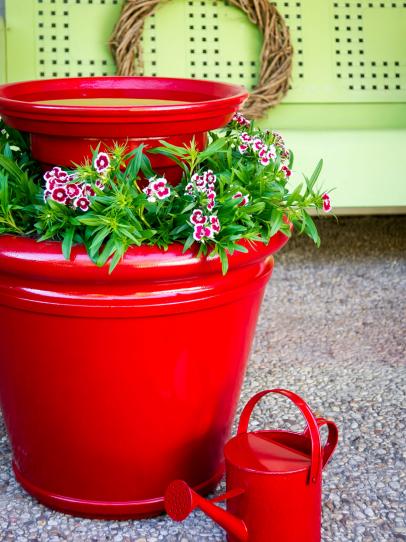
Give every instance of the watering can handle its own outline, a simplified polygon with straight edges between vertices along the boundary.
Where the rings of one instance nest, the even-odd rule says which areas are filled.
[[[316,418],[316,420],[319,430],[322,426],[327,425],[328,429],[328,433],[327,440],[325,444],[322,448],[322,469],[327,464],[333,453],[337,445],[338,439],[338,429],[336,425],[333,421],[320,417]],[[304,432],[304,436],[309,436],[308,428],[306,428]]]
[[[253,409],[262,397],[270,393],[277,393],[288,398],[298,407],[305,418],[307,425],[306,431],[308,431],[311,442],[311,455],[310,482],[317,483],[322,467],[322,454],[319,429],[316,419],[307,403],[300,397],[296,394],[290,391],[282,389],[273,389],[260,392],[252,397],[245,406],[241,414],[237,433],[247,433],[248,425]],[[326,459],[331,455],[330,453]]]

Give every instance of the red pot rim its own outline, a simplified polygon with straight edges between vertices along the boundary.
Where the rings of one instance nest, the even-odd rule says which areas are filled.
[[[192,248],[183,253],[183,245],[176,243],[170,245],[167,251],[154,246],[130,247],[124,257],[111,274],[108,273],[108,264],[98,268],[89,258],[84,247],[80,245],[73,246],[70,260],[65,259],[61,250],[61,243],[57,241],[39,242],[31,238],[8,235],[0,235],[0,272],[9,274],[53,281],[106,282],[112,284],[116,282],[145,280],[158,282],[192,278],[198,275],[221,274],[221,263],[219,257],[197,257],[198,248]],[[248,253],[236,252],[229,256],[229,272],[233,271],[267,258],[285,245],[289,238],[281,232],[277,232],[268,243],[242,241],[238,244],[247,247]]]
[[[135,77],[97,77],[44,79],[5,84],[0,86],[0,113],[6,116],[54,121],[56,117],[63,117],[64,122],[78,122],[76,115],[80,116],[83,123],[87,117],[94,122],[109,122],[124,121],[141,122],[147,119],[151,122],[161,122],[185,113],[189,116],[200,118],[213,115],[222,110],[234,112],[249,94],[243,86],[206,80],[177,78]],[[145,98],[176,98],[189,103],[182,104],[158,105],[121,105],[113,106],[57,105],[39,104],[35,101],[55,99],[89,97],[130,97]]]

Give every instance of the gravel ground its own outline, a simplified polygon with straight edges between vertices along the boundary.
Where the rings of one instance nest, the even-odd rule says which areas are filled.
[[[324,473],[323,542],[377,542],[406,540],[405,497],[405,402],[406,270],[406,217],[364,217],[325,221],[321,224],[322,248],[317,251],[307,239],[293,239],[277,259],[274,275],[268,287],[240,403],[240,408],[253,393],[269,387],[286,387],[303,395],[317,413],[330,417],[339,425],[341,439],[335,455]],[[165,517],[135,522],[102,521],[81,519],[54,512],[38,504],[19,487],[11,474],[10,451],[4,428],[0,423],[0,541],[33,542],[104,542],[154,542],[161,540],[172,542],[225,541],[224,532],[196,511],[181,525]],[[284,399],[276,397],[263,400],[254,413],[252,427],[270,427],[270,423],[294,427],[298,419],[296,412]]]

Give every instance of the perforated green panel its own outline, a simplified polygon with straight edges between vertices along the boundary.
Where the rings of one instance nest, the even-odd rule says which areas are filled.
[[[278,0],[276,4],[290,27],[295,50],[292,87],[283,104],[272,110],[261,123],[287,132],[299,162],[310,169],[320,156],[327,158],[323,176],[327,187],[336,186],[335,204],[344,207],[406,206],[406,156],[404,152],[406,139],[406,1],[393,0],[351,1],[316,0]],[[12,81],[45,77],[85,76],[113,74],[115,69],[109,50],[108,41],[120,12],[122,0],[6,0],[6,67],[0,71],[3,80]],[[143,43],[146,75],[205,78],[245,84],[249,89],[257,82],[261,41],[260,33],[241,11],[228,5],[225,0],[168,0],[162,2],[155,14],[146,21]]]
[[[406,102],[406,2],[385,0],[381,1],[335,2],[324,0],[280,1],[276,2],[290,27],[295,49],[292,89],[285,101],[294,103],[313,102]],[[143,40],[146,75],[179,76],[216,79],[241,83],[250,88],[256,83],[261,42],[260,33],[241,11],[228,5],[225,0],[173,0],[164,2],[147,21]],[[29,71],[36,77],[50,77],[113,74],[114,66],[107,47],[107,42],[120,11],[122,0],[6,0],[8,33],[26,30],[23,38],[28,47],[8,49],[8,80],[26,79],[23,63],[19,61],[15,70],[14,61],[30,48],[33,61]]]

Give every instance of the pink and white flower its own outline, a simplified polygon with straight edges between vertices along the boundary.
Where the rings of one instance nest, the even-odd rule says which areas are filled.
[[[53,179],[58,183],[62,184],[69,180],[69,174],[61,169],[60,167],[55,167],[45,173],[43,177],[45,181],[50,181]]]
[[[212,190],[210,190],[207,194],[208,199],[207,208],[210,211],[214,208],[215,204],[216,192]]]
[[[204,178],[206,182],[209,187],[210,188],[214,187],[216,180],[216,176],[213,172],[212,170],[207,170],[203,175]]]
[[[265,143],[261,139],[257,137],[258,138],[254,138],[251,144],[252,148],[255,152],[259,152],[265,145]]]
[[[59,187],[64,186],[63,183],[57,182],[59,181],[55,178],[51,178],[46,181],[46,189],[51,190],[51,191],[56,188]]]
[[[197,173],[196,173],[192,175],[191,180],[192,183],[197,183],[195,182],[199,180],[203,177]]]
[[[103,191],[105,189],[105,185],[103,181],[101,179],[97,179],[95,183],[95,185],[98,189]]]
[[[197,190],[200,192],[205,192],[206,188],[207,182],[204,176],[204,175],[195,175],[192,177],[192,181],[193,179]],[[194,176],[195,178],[194,180],[193,178]]]
[[[203,225],[207,223],[208,219],[208,217],[204,215],[203,211],[199,209],[195,209],[191,215],[190,216],[190,222],[195,225]]]
[[[215,234],[219,233],[221,228],[219,219],[218,218],[216,215],[211,215],[209,218],[209,222],[212,230],[214,234]]]
[[[271,159],[275,159],[276,157],[276,147],[274,145],[270,145],[268,148],[268,152]]]
[[[82,196],[78,198],[76,198],[73,202],[73,206],[83,211],[87,211],[88,210],[90,205],[90,201],[87,197],[83,196]]]
[[[279,169],[284,173],[285,177],[290,177],[292,172],[291,171],[286,165],[281,165],[283,166]]]
[[[274,143],[278,146],[283,147],[285,144],[284,140],[282,136],[279,132],[275,131],[272,131],[272,134],[274,138]]]
[[[147,196],[147,200],[152,203],[154,203],[156,202],[156,198],[154,192],[151,187],[151,182],[148,186],[143,189],[143,191]]]
[[[63,204],[67,201],[68,197],[67,191],[65,187],[61,186],[57,186],[59,187],[54,188],[51,193],[51,198],[55,201],[59,203],[63,203]]]
[[[78,197],[82,195],[82,191],[78,184],[72,183],[70,183],[65,185],[65,187],[68,197],[72,199]]]
[[[332,208],[331,201],[331,200],[328,194],[326,193],[325,192],[322,196],[323,202],[323,209],[325,213],[330,212]]]
[[[167,180],[163,177],[159,178],[153,182],[152,183],[151,187],[154,192],[155,195],[161,200],[165,199],[170,196],[171,191],[169,186],[167,186]]]
[[[110,159],[107,153],[103,152],[99,152],[97,156],[94,161],[94,167],[98,173],[102,173],[106,171],[110,165]]]
[[[213,229],[203,224],[198,224],[194,226],[193,238],[197,241],[201,242],[205,240],[206,239],[210,239],[214,237],[214,234]]]
[[[214,190],[215,184],[217,179],[216,176],[212,170],[207,170],[201,174],[195,173],[191,178],[191,182],[188,183],[185,188],[185,193],[192,196],[197,195],[195,192],[199,192],[203,194],[208,194],[209,192]]]
[[[261,159],[262,158],[266,157],[268,152],[268,147],[265,145],[259,150],[258,155]]]
[[[191,182],[187,184],[185,188],[185,193],[189,195],[193,195],[194,190],[194,186]]]
[[[95,196],[96,194],[96,193],[93,187],[89,184],[85,184],[82,189],[83,195],[88,196]]]
[[[237,112],[233,117],[232,120],[236,122],[241,126],[245,126],[249,127],[251,123],[250,122],[247,118],[244,117],[241,113]]]
[[[290,153],[288,149],[284,147],[282,148],[281,149],[281,153],[280,155],[282,160],[284,161],[288,161],[290,157]]]
[[[270,157],[267,155],[266,155],[259,160],[260,164],[264,166],[268,166],[270,163]]]
[[[142,190],[147,196],[147,200],[152,203],[156,202],[157,198],[161,200],[165,199],[170,196],[171,191],[169,186],[167,186],[167,180],[163,177],[157,179],[153,178],[149,179],[149,183],[147,187]]]
[[[240,153],[240,154],[244,154],[248,151],[249,147],[247,144],[240,144],[238,148]]]
[[[45,190],[43,195],[43,199],[46,204],[47,200],[51,197],[52,192],[49,190]]]
[[[237,205],[240,206],[245,206],[248,204],[249,200],[249,196],[247,195],[244,196],[241,192],[236,192],[232,197],[232,199],[237,199],[242,198],[242,201]]]
[[[252,138],[247,132],[243,132],[240,136],[241,141],[244,143],[250,143],[252,139]]]

